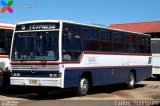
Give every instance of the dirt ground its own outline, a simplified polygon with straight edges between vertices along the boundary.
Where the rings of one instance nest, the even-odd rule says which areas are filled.
[[[129,89],[131,90],[125,89],[126,88],[122,85],[115,85],[101,88],[97,88],[90,92],[90,94],[86,96],[82,97],[75,97],[69,98],[67,99],[74,100],[78,100],[76,99],[81,100],[160,100],[160,80],[153,78],[147,80],[143,81],[142,81],[137,84],[136,85],[134,89]]]

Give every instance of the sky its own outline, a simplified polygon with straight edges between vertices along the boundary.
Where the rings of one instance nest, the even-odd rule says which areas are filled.
[[[29,21],[34,20],[64,20],[78,22],[88,24],[98,24],[103,26],[107,26],[111,24],[128,23],[141,22],[156,21],[160,21],[160,0],[13,0],[13,6],[12,4],[13,13],[9,13],[7,10],[5,13],[0,13],[0,23],[8,23],[15,24],[19,22]],[[0,9],[3,7],[0,3]],[[3,0],[7,2],[10,0]]]

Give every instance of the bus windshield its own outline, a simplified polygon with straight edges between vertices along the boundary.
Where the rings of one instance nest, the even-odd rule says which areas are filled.
[[[54,61],[58,60],[59,55],[58,54],[58,31],[49,31],[47,32],[31,32],[15,33],[13,45],[12,54],[11,58],[12,60],[23,61],[27,60],[28,61]]]

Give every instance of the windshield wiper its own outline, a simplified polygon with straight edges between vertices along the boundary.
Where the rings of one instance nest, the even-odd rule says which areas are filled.
[[[27,59],[27,54],[26,56],[27,51],[24,51],[22,55],[21,56],[21,62],[22,62]]]
[[[46,62],[45,56],[41,56],[44,58],[40,61],[42,62]]]
[[[21,62],[25,61],[23,60],[25,59],[21,58]]]
[[[43,56],[40,52],[40,54],[43,59],[42,58],[41,62],[46,62],[46,60],[45,56]]]
[[[22,62],[25,60],[24,57],[25,59],[24,55],[21,59],[21,63]]]

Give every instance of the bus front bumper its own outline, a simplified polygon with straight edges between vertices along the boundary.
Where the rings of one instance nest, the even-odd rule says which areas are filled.
[[[62,89],[62,82],[61,78],[35,78],[21,77],[11,77],[10,80],[10,84],[12,85],[27,86],[40,86],[55,87],[61,87]]]

